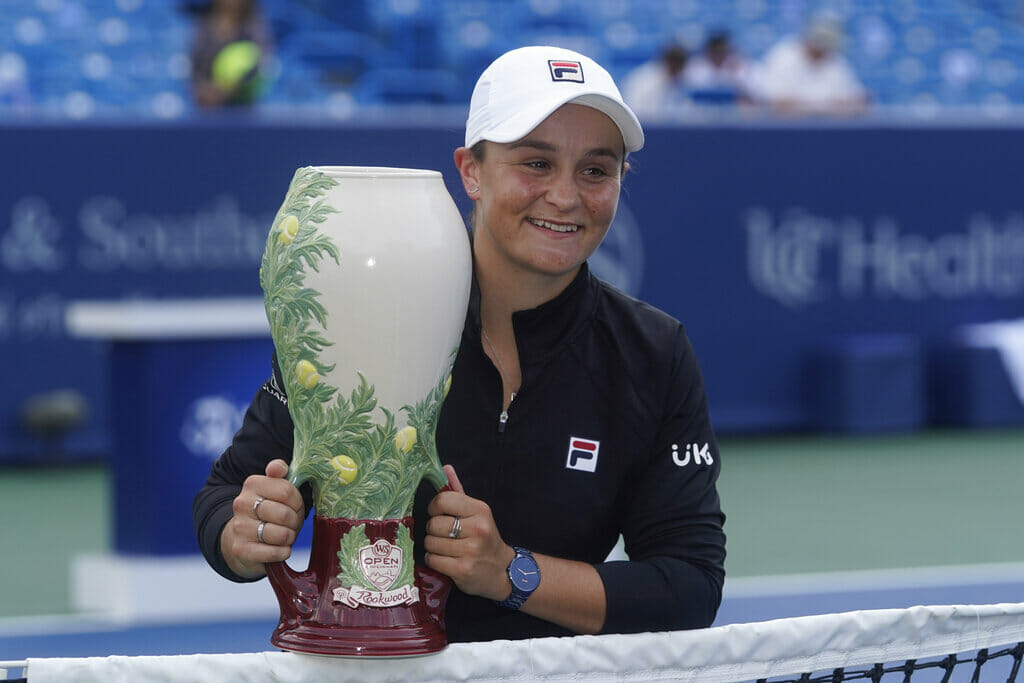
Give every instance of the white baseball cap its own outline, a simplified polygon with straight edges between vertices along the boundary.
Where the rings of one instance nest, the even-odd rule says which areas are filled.
[[[625,103],[610,74],[592,59],[569,49],[546,46],[531,46],[512,50],[500,56],[486,68],[479,78],[472,94],[465,135],[465,147],[471,147],[482,139],[499,143],[514,142],[526,136],[558,108],[567,103],[579,104],[595,108],[610,117],[620,130],[627,153],[643,148],[644,134],[636,115]]]

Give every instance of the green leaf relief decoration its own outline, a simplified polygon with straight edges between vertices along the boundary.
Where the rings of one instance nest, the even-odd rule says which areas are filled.
[[[340,572],[337,577],[343,587],[351,588],[355,586],[377,590],[365,577],[359,566],[359,551],[371,543],[365,533],[363,525],[353,527],[341,538],[340,549],[337,554],[339,561]]]
[[[436,451],[435,434],[440,408],[447,391],[457,348],[450,352],[446,376],[418,404],[402,406],[408,425],[400,428],[395,416],[381,405],[382,421],[371,417],[378,405],[370,379],[358,373],[358,383],[348,397],[322,379],[335,366],[322,364],[317,355],[332,343],[321,330],[327,327],[327,311],[318,300],[319,292],[303,285],[307,268],[318,271],[325,257],[339,263],[339,248],[317,227],[339,210],[325,203],[324,195],[339,182],[311,167],[298,169],[269,233],[260,272],[268,318],[289,401],[295,436],[289,479],[295,486],[311,481],[317,514],[324,517],[355,519],[397,519],[411,514],[415,490],[425,476],[437,489],[448,483]]]

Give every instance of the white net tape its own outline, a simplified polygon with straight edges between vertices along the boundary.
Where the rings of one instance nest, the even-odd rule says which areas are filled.
[[[276,652],[242,654],[30,659],[26,671],[29,683],[207,681],[307,683],[358,681],[611,681],[688,681],[703,683],[725,683],[967,652],[1024,641],[1024,603],[1014,604],[914,607],[907,609],[859,611],[726,626],[694,631],[453,644],[440,653],[420,657],[388,659],[343,659]]]

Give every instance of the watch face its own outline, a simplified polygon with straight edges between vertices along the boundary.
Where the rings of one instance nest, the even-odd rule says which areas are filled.
[[[516,587],[525,592],[531,592],[538,586],[540,579],[540,574],[539,569],[535,561],[532,557],[522,556],[517,556],[510,565],[509,570],[510,578]]]

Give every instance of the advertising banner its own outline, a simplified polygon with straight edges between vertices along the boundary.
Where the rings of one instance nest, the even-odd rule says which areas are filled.
[[[1020,194],[1024,128],[854,125],[750,125],[648,128],[647,146],[631,159],[616,221],[591,265],[600,276],[682,320],[688,331],[705,374],[713,422],[721,432],[792,430],[809,426],[806,359],[814,350],[855,334],[907,334],[927,345],[945,338],[961,324],[1024,317],[1024,195]],[[112,447],[111,405],[138,397],[112,393],[109,343],[70,337],[65,326],[65,309],[73,301],[261,296],[257,272],[268,228],[296,167],[310,165],[393,166],[441,170],[460,209],[469,210],[451,158],[461,139],[462,121],[409,125],[313,126],[213,120],[189,125],[9,127],[0,130],[0,316],[0,352],[8,363],[0,403],[0,460],[40,460],[100,456]],[[65,433],[38,434],[24,418],[26,401],[68,388],[84,396],[87,413]],[[183,436],[166,448],[187,454],[198,442],[209,455],[219,447],[179,424],[168,430]],[[237,414],[258,387],[223,387]],[[258,376],[269,375],[269,359],[257,358]]]

